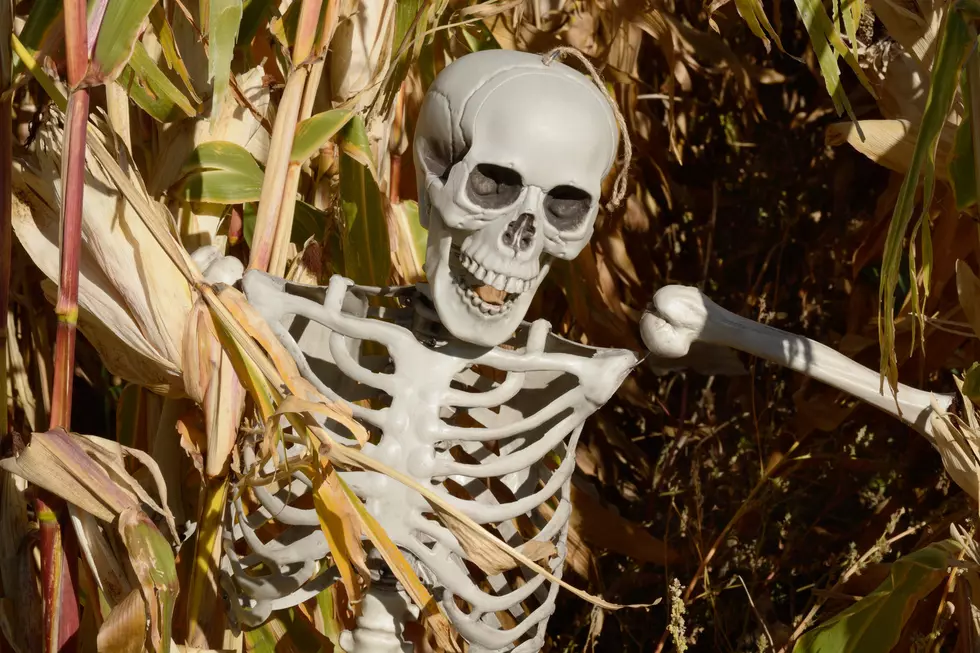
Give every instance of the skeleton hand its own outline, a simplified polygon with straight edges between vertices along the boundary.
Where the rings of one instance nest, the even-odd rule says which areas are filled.
[[[952,395],[937,395],[900,384],[896,397],[880,392],[880,378],[878,374],[828,347],[809,339],[782,331],[736,315],[718,306],[695,288],[673,285],[658,290],[640,323],[641,335],[645,345],[658,357],[679,359],[686,356],[695,345],[704,344],[733,348],[780,364],[852,395],[898,418],[931,439],[932,428],[929,417],[935,412],[930,400],[934,397],[940,410],[947,411],[953,400]]]
[[[222,256],[214,246],[206,246],[196,249],[191,257],[208,283],[221,283],[229,285],[233,285],[242,278],[244,271],[244,266],[239,260],[231,256]]]
[[[641,338],[653,355],[669,359],[685,357],[689,352],[691,345],[698,340],[707,323],[708,313],[705,302],[711,302],[695,288],[683,286],[667,286],[658,291],[651,302],[651,310],[645,312],[640,321]]]

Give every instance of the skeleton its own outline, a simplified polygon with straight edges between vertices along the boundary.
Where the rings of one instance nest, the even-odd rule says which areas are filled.
[[[524,322],[531,301],[554,258],[573,259],[591,238],[602,182],[614,163],[619,139],[612,103],[596,83],[569,67],[525,52],[491,51],[464,56],[442,71],[426,95],[418,123],[414,151],[419,181],[420,216],[428,231],[426,284],[392,289],[369,288],[335,275],[326,287],[297,284],[251,270],[240,281],[247,298],[294,358],[302,375],[328,399],[345,403],[373,435],[364,452],[437,491],[455,507],[517,548],[554,545],[544,564],[560,578],[565,555],[575,446],[585,420],[612,396],[642,356],[629,350],[586,347],[554,335],[546,321]],[[347,470],[341,475],[408,558],[472,651],[537,651],[542,647],[548,619],[554,610],[558,586],[524,567],[489,575],[481,572],[419,494],[382,474]],[[330,551],[309,501],[312,482],[299,470],[286,480],[248,489],[258,507],[248,510],[238,494],[227,513],[223,583],[238,621],[245,626],[261,623],[274,610],[299,604],[336,580],[325,560]],[[947,409],[952,399],[900,386],[897,402],[877,392],[878,376],[829,348],[728,313],[692,288],[669,285],[658,292],[640,324],[642,340],[658,360],[683,362],[692,348],[736,348],[781,363],[864,399],[929,435],[929,411]],[[419,614],[383,565],[378,563],[355,630],[342,634],[341,646],[356,653],[411,651],[403,627]],[[254,472],[258,461],[253,442],[242,445],[243,466]],[[304,443],[288,434],[280,454],[302,455]],[[269,461],[258,473],[271,479],[275,471]],[[199,257],[215,266],[212,254]],[[337,429],[339,441],[353,443]]]

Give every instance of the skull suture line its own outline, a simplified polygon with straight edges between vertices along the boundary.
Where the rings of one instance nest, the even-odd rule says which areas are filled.
[[[545,63],[541,56],[512,50],[470,54],[444,69],[427,92],[417,125],[414,144],[422,224],[428,229],[426,272],[440,321],[456,338],[491,347],[509,339],[522,321],[553,258],[574,259],[590,240],[596,218],[602,181],[613,165],[619,138],[615,115],[605,94],[586,77],[562,63]]]

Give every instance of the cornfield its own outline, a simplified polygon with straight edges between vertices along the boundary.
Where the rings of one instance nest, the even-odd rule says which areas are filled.
[[[763,360],[737,355],[677,370],[642,364],[586,425],[576,451],[565,577],[544,648],[550,651],[980,652],[980,420],[980,248],[977,191],[980,174],[980,5],[972,0],[712,0],[18,0],[0,0],[0,393],[0,651],[342,651],[370,577],[366,549],[376,550],[421,611],[408,637],[417,651],[463,650],[464,644],[410,564],[337,473],[352,468],[395,474],[351,445],[327,445],[315,415],[342,422],[362,445],[369,435],[356,419],[326,400],[312,403],[294,362],[234,285],[202,275],[219,257],[299,283],[325,285],[334,274],[377,288],[423,283],[426,248],[411,147],[423,97],[441,69],[471,52],[500,48],[538,53],[571,47],[595,67],[624,118],[632,155],[608,176],[628,170],[625,201],[601,211],[589,246],[573,261],[557,261],[527,313],[576,343],[644,351],[637,324],[656,289],[674,283],[694,285],[732,312],[821,342],[880,372],[883,393],[901,383],[958,396],[957,409],[937,422],[932,440],[848,396]],[[254,442],[274,465],[300,465],[312,480],[314,507],[339,580],[297,606],[275,610],[259,624],[241,624],[222,576],[225,513],[257,479],[244,472],[243,442]],[[536,565],[491,532],[439,505],[445,525],[492,566]],[[312,446],[302,460],[277,458],[285,424]]]

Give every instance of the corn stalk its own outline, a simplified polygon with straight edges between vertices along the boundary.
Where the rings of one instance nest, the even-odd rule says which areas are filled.
[[[61,268],[58,299],[55,309],[58,321],[54,358],[54,370],[50,427],[70,428],[71,406],[78,310],[79,258],[81,246],[81,225],[84,188],[86,129],[89,106],[89,92],[82,85],[88,66],[88,39],[86,19],[86,3],[82,0],[68,0],[64,6],[66,60],[69,89],[62,195],[61,228]],[[35,501],[41,533],[42,589],[44,609],[44,651],[62,651],[75,637],[79,627],[79,613],[71,565],[77,565],[76,558],[67,556],[58,513],[64,514],[63,503],[42,493]]]
[[[293,196],[286,196],[290,156],[294,137],[301,112],[307,104],[304,100],[312,66],[311,56],[314,52],[316,30],[323,0],[302,0],[296,36],[292,53],[292,70],[287,80],[277,114],[257,212],[256,223],[248,268],[283,274],[270,267],[279,234],[284,234],[288,243],[289,229],[279,227],[280,217],[284,204],[292,204]],[[292,217],[291,213],[287,219],[291,223]]]

